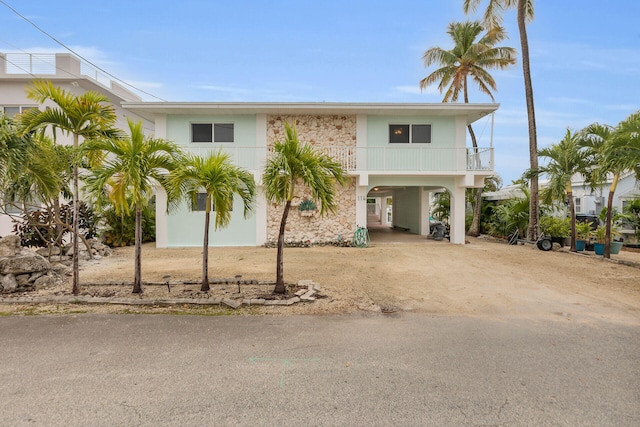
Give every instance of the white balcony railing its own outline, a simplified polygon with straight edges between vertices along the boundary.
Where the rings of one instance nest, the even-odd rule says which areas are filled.
[[[444,172],[493,171],[493,148],[478,148],[476,152],[473,148],[389,147],[369,147],[365,148],[328,146],[318,148],[341,163],[344,168],[350,172],[365,171],[392,172]],[[234,163],[249,170],[261,170],[267,157],[271,153],[270,149],[263,147],[235,147],[231,146],[211,147],[192,147],[186,147],[189,152],[203,156],[220,149],[224,152],[229,154]]]

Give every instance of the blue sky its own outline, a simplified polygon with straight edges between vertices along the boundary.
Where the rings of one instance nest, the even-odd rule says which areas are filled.
[[[415,0],[374,1],[355,0],[189,1],[165,1],[5,0],[9,5],[68,46],[113,75],[168,101],[273,101],[398,102],[441,102],[442,96],[433,88],[421,93],[417,83],[434,69],[425,69],[421,58],[424,50],[436,46],[448,49],[452,46],[445,29],[450,22],[476,18],[463,16],[461,0]],[[539,148],[562,139],[567,127],[577,130],[595,121],[615,125],[640,107],[640,3],[636,0],[597,1],[591,0],[536,1],[536,17],[528,26]],[[528,135],[521,62],[506,71],[493,71],[499,89],[494,98],[501,105],[495,117],[494,139],[496,170],[506,184],[519,177],[528,164]],[[0,51],[52,52],[65,50],[0,3]],[[510,39],[502,44],[518,49],[520,45],[513,11],[504,16]],[[490,122],[483,119],[474,125],[481,147],[490,145]],[[470,102],[490,102],[487,96],[474,91],[470,95]]]

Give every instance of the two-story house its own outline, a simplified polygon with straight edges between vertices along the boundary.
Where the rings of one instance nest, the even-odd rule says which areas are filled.
[[[141,101],[140,97],[123,86],[73,55],[61,53],[54,54],[22,53],[0,53],[0,111],[6,115],[13,117],[30,108],[39,108],[43,109],[55,105],[49,100],[42,105],[39,105],[27,97],[26,90],[30,83],[39,79],[51,81],[55,86],[75,95],[80,95],[88,91],[98,92],[109,98],[115,110],[117,118],[116,127],[124,130],[128,130],[127,117],[135,121],[141,120],[146,133],[153,133],[153,122],[146,119],[122,108],[122,103],[129,101]],[[0,213],[0,237],[11,233],[13,225],[9,216]],[[63,144],[72,144],[72,137],[57,132],[57,142]],[[21,211],[13,210],[7,206],[11,213],[17,215]]]
[[[451,243],[465,243],[465,188],[482,187],[484,178],[494,174],[492,146],[474,150],[466,145],[467,125],[494,112],[499,104],[465,104],[299,103],[127,102],[122,105],[126,110],[155,123],[155,136],[175,141],[185,150],[203,155],[209,152],[220,150],[230,153],[235,163],[253,172],[259,189],[263,167],[274,142],[284,138],[284,126],[287,122],[296,126],[300,140],[328,153],[340,161],[348,172],[350,180],[339,191],[339,209],[337,214],[325,217],[302,215],[293,210],[289,217],[286,239],[296,241],[326,241],[340,239],[351,239],[357,226],[367,226],[367,199],[392,197],[393,225],[421,235],[429,235],[429,194],[434,191],[448,190],[451,195]],[[228,228],[211,233],[210,245],[217,246],[260,245],[276,239],[282,207],[267,203],[260,191],[256,212],[252,217],[245,219],[239,201]],[[185,204],[173,212],[166,213],[166,196],[160,190],[157,195],[156,245],[160,247],[201,246],[204,223],[203,206],[198,204],[191,209]],[[294,200],[294,205],[305,199],[306,195],[302,194]]]

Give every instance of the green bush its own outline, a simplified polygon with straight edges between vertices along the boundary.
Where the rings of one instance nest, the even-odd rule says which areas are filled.
[[[102,234],[105,244],[114,247],[130,246],[135,244],[135,212],[127,213],[116,213],[113,207],[109,206],[101,213],[105,224]],[[142,210],[142,235],[143,243],[155,241],[155,208],[152,203]]]
[[[568,217],[542,216],[540,219],[540,226],[545,235],[555,237],[566,238],[571,236],[571,219]]]

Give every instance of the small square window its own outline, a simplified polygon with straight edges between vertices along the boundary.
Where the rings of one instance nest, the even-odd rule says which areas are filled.
[[[389,125],[389,143],[409,143],[409,125]]]
[[[196,196],[195,200],[192,200],[192,208],[191,206],[192,211],[205,211],[206,209],[206,193],[198,193]]]
[[[231,123],[215,123],[214,126],[214,142],[234,142],[234,125]]]
[[[213,131],[212,133],[213,125],[210,123],[192,123],[191,126],[192,139],[190,140],[193,142],[213,142],[212,137]]]
[[[431,143],[431,125],[412,125],[411,134],[412,134],[411,143]]]

